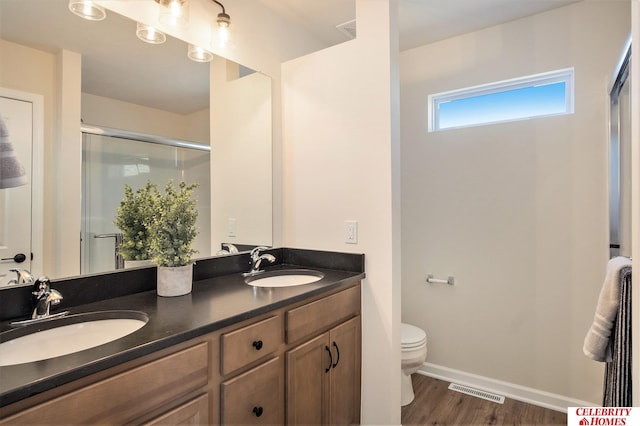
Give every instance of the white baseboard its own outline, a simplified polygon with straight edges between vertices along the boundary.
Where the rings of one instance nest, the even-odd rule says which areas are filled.
[[[601,404],[579,400],[556,394],[515,384],[473,374],[430,363],[425,363],[417,373],[445,381],[458,383],[505,396],[509,398],[530,404],[566,413],[568,407],[575,407],[598,406]]]

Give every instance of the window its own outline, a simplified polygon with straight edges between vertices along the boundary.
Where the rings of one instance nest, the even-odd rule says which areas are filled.
[[[573,88],[574,70],[571,68],[473,87],[429,95],[429,132],[433,131],[503,122],[555,115],[569,114],[573,113]]]

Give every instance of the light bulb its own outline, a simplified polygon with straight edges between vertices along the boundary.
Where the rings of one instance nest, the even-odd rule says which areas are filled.
[[[223,49],[227,49],[231,47],[231,28],[230,30],[231,19],[229,15],[223,12],[217,15],[216,26],[213,27],[212,34],[211,45],[216,48]]]
[[[102,20],[106,18],[106,13],[104,8],[96,4],[90,0],[70,0],[68,6],[69,10],[76,15],[84,19],[96,21]]]
[[[213,58],[213,54],[210,52],[199,46],[188,44],[188,57],[192,60],[198,62],[210,62]]]
[[[166,35],[162,32],[149,25],[137,22],[137,27],[136,34],[139,39],[145,42],[152,44],[163,44],[166,40]]]
[[[182,28],[187,26],[189,21],[189,5],[187,0],[156,0],[161,6],[159,14],[159,20],[161,24],[177,28]]]

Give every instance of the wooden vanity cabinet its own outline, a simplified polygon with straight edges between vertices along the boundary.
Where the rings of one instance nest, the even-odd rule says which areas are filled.
[[[360,284],[355,282],[351,287],[323,296],[289,305],[228,327],[78,380],[0,409],[0,424],[142,424],[149,425],[212,424],[274,425],[289,424],[358,424],[360,417],[360,369],[361,361]]]
[[[224,377],[221,387],[221,424],[288,424],[292,425],[327,424],[358,424],[360,417],[361,303],[360,284],[310,302],[277,311],[271,317],[221,334],[221,373]]]
[[[0,424],[22,425],[47,424],[119,424],[142,423],[156,412],[166,415],[164,425],[171,419],[179,420],[188,417],[205,422],[209,421],[209,398],[207,386],[208,380],[209,351],[207,342],[203,341],[187,348],[143,364],[54,397],[50,397],[47,401],[17,412],[12,416],[0,420]],[[55,389],[42,396],[57,394]],[[97,374],[96,379],[104,375]]]
[[[144,424],[149,426],[170,425],[201,425],[210,424],[209,407],[209,395],[205,393],[197,397],[192,400],[180,405],[167,413],[156,418],[149,422]]]
[[[289,425],[308,424],[360,424],[361,341],[360,285],[339,293],[287,312],[287,336],[293,340],[322,333],[286,352],[287,377],[287,399],[286,420]]]
[[[287,354],[287,424],[293,425],[306,424],[358,424],[360,415],[360,317],[358,316],[323,334],[291,350]]]
[[[222,333],[220,338],[221,346],[221,357],[220,370],[223,380],[220,385],[220,424],[265,425],[281,425],[284,420],[284,366],[281,354],[284,343],[284,328],[281,311],[262,320]]]
[[[223,376],[230,374],[254,362],[274,354],[280,349],[284,341],[282,315],[276,314],[265,319],[221,334],[221,366],[220,371]]]
[[[284,420],[284,366],[281,357],[276,357],[238,376],[226,381],[221,384],[221,424],[258,425],[282,425]]]

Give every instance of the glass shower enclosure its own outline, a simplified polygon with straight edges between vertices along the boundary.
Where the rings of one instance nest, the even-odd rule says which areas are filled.
[[[176,185],[181,181],[200,184],[194,193],[197,202],[198,214],[197,226],[199,233],[193,245],[198,252],[197,258],[210,255],[210,146],[149,135],[84,126],[82,147],[82,217],[80,243],[81,247],[81,274],[96,273],[122,268],[124,263],[117,253],[119,231],[114,224],[116,210],[124,196],[125,183],[135,191],[151,180],[161,191],[170,178]]]
[[[622,52],[615,70],[615,77],[610,94],[610,157],[609,199],[610,242],[609,240],[610,257],[621,256],[631,257],[631,95],[631,82],[630,78],[631,58],[631,38],[629,38]]]

